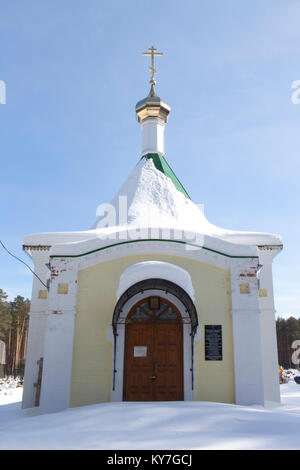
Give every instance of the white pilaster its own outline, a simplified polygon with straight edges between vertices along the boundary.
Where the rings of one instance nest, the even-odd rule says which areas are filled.
[[[28,333],[26,357],[22,404],[22,408],[30,408],[35,406],[36,389],[34,385],[37,381],[39,368],[37,362],[44,354],[44,346],[46,323],[46,314],[48,303],[48,298],[39,298],[39,291],[41,290],[47,293],[46,287],[40,282],[36,276],[33,276],[32,294],[31,301],[31,307],[29,315],[29,329]],[[45,264],[49,262],[49,250],[33,249],[35,250],[28,250],[31,257],[34,263],[34,271],[46,285],[51,273]]]
[[[69,408],[73,351],[73,342],[76,307],[77,273],[78,266],[75,260],[56,259],[52,263],[52,278],[49,296],[44,352],[44,359],[40,403],[40,412],[54,412]],[[58,293],[59,284],[68,284],[68,293]]]
[[[232,316],[234,360],[236,402],[239,405],[250,405],[255,404],[264,405],[263,360],[262,362],[261,329],[260,314],[258,298],[258,283],[256,273],[257,265],[257,261],[249,259],[239,259],[232,261],[231,272]],[[244,289],[239,287],[241,284],[248,285],[249,293],[242,293]]]
[[[261,289],[262,296],[259,297],[259,302],[261,313],[261,330],[262,352],[264,387],[265,400],[280,403],[280,389],[278,373],[278,354],[276,328],[273,288],[272,269],[272,262],[274,257],[278,252],[278,250],[276,251],[264,248],[259,250],[260,262],[262,266],[258,276],[259,280],[259,286]]]
[[[29,314],[29,329],[28,333],[26,358],[23,389],[22,408],[30,408],[35,406],[36,387],[34,385],[38,379],[39,366],[37,362],[40,358],[44,356],[44,346],[46,323],[46,312],[31,312]]]

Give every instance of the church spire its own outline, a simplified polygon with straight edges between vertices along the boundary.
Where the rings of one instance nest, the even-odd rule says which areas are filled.
[[[150,92],[148,96],[136,104],[136,112],[138,121],[141,125],[143,142],[142,147],[142,155],[149,153],[153,153],[164,154],[164,129],[171,109],[169,105],[156,95],[155,90],[156,81],[155,81],[154,76],[157,72],[154,66],[154,57],[164,55],[160,52],[157,52],[157,49],[153,46],[147,50],[149,51],[141,53],[144,56],[151,56],[151,66],[149,69],[151,73],[150,86]]]

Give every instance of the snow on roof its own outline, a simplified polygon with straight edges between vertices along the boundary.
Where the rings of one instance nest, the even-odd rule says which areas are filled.
[[[90,249],[94,242],[108,244],[107,239],[114,234],[126,231],[131,232],[140,229],[149,229],[153,228],[178,230],[185,233],[183,239],[189,238],[188,234],[199,234],[197,240],[209,244],[216,249],[225,248],[233,253],[237,253],[236,248],[245,252],[254,254],[253,250],[247,250],[245,246],[272,245],[282,245],[282,240],[280,236],[267,233],[235,231],[220,228],[210,223],[204,215],[202,210],[191,200],[178,179],[167,163],[163,156],[156,154],[149,154],[141,158],[107,208],[114,207],[116,215],[116,220],[108,225],[104,216],[99,217],[93,229],[80,232],[47,233],[27,236],[24,239],[24,245],[57,245],[52,253],[59,254],[64,252],[67,256],[73,250],[77,251]],[[169,237],[175,239],[177,235],[173,234]],[[102,238],[106,238],[104,242]]]
[[[140,262],[132,265],[126,268],[120,277],[119,285],[116,296],[118,301],[121,296],[128,288],[137,283],[146,279],[164,279],[173,282],[182,288],[190,297],[194,302],[195,298],[194,291],[191,278],[188,272],[182,268],[173,264],[159,261],[148,261],[144,262]]]

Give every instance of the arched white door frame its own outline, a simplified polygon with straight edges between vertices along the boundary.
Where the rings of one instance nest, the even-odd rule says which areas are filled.
[[[189,401],[194,399],[194,391],[193,382],[194,372],[193,349],[194,336],[191,336],[192,330],[192,324],[190,315],[185,304],[176,296],[164,289],[150,289],[138,292],[130,297],[123,304],[118,317],[116,324],[111,327],[115,329],[113,338],[114,348],[112,362],[112,378],[111,401],[122,401],[123,397],[124,352],[125,350],[125,321],[128,314],[132,307],[139,301],[150,296],[159,296],[168,300],[176,306],[182,315],[183,327],[183,366],[184,388],[184,400]]]

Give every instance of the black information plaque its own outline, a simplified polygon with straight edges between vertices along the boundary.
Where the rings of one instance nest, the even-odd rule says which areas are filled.
[[[222,360],[222,325],[205,325],[205,360]]]

